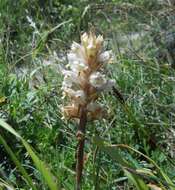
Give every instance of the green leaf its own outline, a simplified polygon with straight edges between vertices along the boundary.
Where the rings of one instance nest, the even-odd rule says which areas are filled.
[[[148,161],[154,165],[158,173],[163,177],[165,181],[164,181],[161,179],[158,180],[165,183],[164,184],[168,185],[171,190],[175,190],[175,186],[171,179],[167,176],[164,172],[156,163],[156,162],[144,154],[137,150],[127,145],[121,144],[114,145],[110,145],[104,141],[104,140],[97,136],[93,138],[94,145],[95,144],[109,155],[113,160],[118,162],[122,167],[126,167],[130,168],[135,169],[135,166],[127,161],[122,157],[121,156],[118,152],[118,150],[119,148],[131,150],[147,159]],[[156,180],[159,178],[155,178],[155,176],[151,175],[150,176],[150,177],[154,177],[154,180]]]
[[[4,121],[1,118],[0,120],[0,126],[1,126],[12,134],[19,138],[21,140],[27,151],[31,157],[35,165],[40,172],[43,176],[43,177],[45,180],[45,181],[48,185],[50,189],[51,190],[57,190],[59,189],[55,181],[54,180],[54,176],[49,170],[44,163],[45,162],[42,162],[39,158],[34,152],[32,149],[32,148],[18,133],[9,125]],[[19,167],[22,165],[17,162],[15,163],[17,163]]]
[[[123,166],[128,167],[132,167],[132,168],[134,167],[130,165],[132,164],[130,164],[119,154],[118,149],[107,145],[108,144],[105,144],[104,140],[97,136],[93,137],[93,143],[97,146],[102,150],[108,154],[114,161],[117,161],[117,163]]]
[[[4,138],[0,135],[0,141],[3,145],[5,149],[10,156],[12,160],[15,164],[25,179],[33,190],[37,190],[37,189],[33,183],[32,180],[25,169],[17,158],[16,156],[6,142]]]
[[[134,184],[137,189],[138,190],[149,190],[149,188],[144,182],[144,181],[137,176],[133,174],[132,175],[129,171],[128,172],[125,168],[124,171],[129,180]]]
[[[32,149],[32,148],[23,138],[22,140],[23,144],[31,157],[35,165],[39,171],[40,171],[49,187],[52,190],[58,190],[58,188],[56,182],[54,181],[54,177],[50,172],[46,165],[45,166],[44,162],[41,161]]]
[[[9,125],[2,119],[0,119],[0,126],[1,126],[12,134],[18,138],[20,138],[21,140],[22,137]]]

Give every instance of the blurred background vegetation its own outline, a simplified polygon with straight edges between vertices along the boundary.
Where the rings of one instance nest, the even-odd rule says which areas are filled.
[[[83,189],[136,189],[129,181],[119,164],[115,162],[101,150],[96,156],[96,145],[89,142],[94,133],[102,137],[110,144],[127,144],[153,159],[171,179],[175,183],[175,129],[175,75],[174,71],[175,65],[175,0],[169,0],[51,0],[1,0],[0,5],[0,117],[4,119],[33,146],[40,158],[44,160],[58,178],[62,188],[68,190],[74,189],[74,182],[76,139],[76,124],[70,122],[66,123],[62,119],[60,108],[62,103],[61,84],[62,78],[59,72],[59,65],[67,62],[66,54],[70,48],[72,41],[78,41],[81,33],[87,31],[93,26],[97,34],[101,34],[105,37],[104,49],[113,49],[115,57],[114,63],[109,66],[108,76],[116,80],[116,87],[121,93],[125,100],[126,107],[111,94],[102,96],[101,102],[107,105],[110,113],[109,120],[89,124],[87,133],[86,158]],[[1,133],[20,161],[33,178],[39,189],[48,189],[37,169],[33,167],[32,162],[21,143],[4,130],[0,129]],[[3,145],[0,145],[0,177],[7,181],[17,189],[30,189],[6,152]],[[130,152],[119,150],[121,155],[138,169],[142,168],[155,174],[155,168],[143,156]],[[145,183],[160,186],[159,182],[163,183],[167,189],[174,189],[161,181],[161,176],[158,175],[158,181],[143,177]]]

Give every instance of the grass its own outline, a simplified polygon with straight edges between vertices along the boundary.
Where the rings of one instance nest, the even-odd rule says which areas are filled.
[[[108,107],[109,119],[87,124],[87,143],[85,149],[86,156],[83,189],[123,189],[146,188],[145,184],[150,183],[166,187],[163,189],[174,189],[173,185],[168,185],[175,182],[174,149],[174,96],[175,90],[174,86],[175,74],[173,69],[165,61],[161,65],[154,55],[155,47],[150,45],[150,36],[144,39],[148,46],[144,50],[135,51],[143,42],[138,40],[132,44],[131,51],[128,47],[128,43],[118,41],[118,33],[125,34],[130,27],[127,22],[121,22],[122,16],[115,19],[106,12],[104,12],[111,19],[111,23],[98,17],[102,12],[92,13],[82,5],[75,11],[76,3],[68,10],[69,3],[60,5],[65,7],[65,14],[63,11],[59,22],[51,22],[52,13],[56,17],[52,11],[55,5],[49,5],[45,10],[49,17],[45,24],[41,25],[47,17],[42,15],[41,7],[37,4],[38,9],[26,2],[17,4],[21,11],[16,12],[10,4],[4,1],[1,8],[2,12],[1,24],[0,61],[0,117],[6,120],[34,149],[38,157],[45,162],[63,189],[68,190],[74,189],[75,171],[75,153],[77,142],[75,137],[77,125],[72,121],[67,122],[61,119],[60,107],[62,103],[61,84],[62,78],[57,69],[58,64],[65,64],[66,60],[59,60],[49,66],[43,65],[44,61],[52,59],[55,49],[60,56],[65,55],[73,39],[78,40],[80,30],[86,30],[88,21],[94,23],[97,30],[105,35],[108,43],[107,48],[112,48],[116,58],[113,64],[109,65],[108,77],[116,79],[116,87],[125,99],[125,104],[122,104],[113,94],[103,95],[100,101]],[[26,150],[20,141],[4,130],[0,128],[1,138],[8,146],[0,146],[1,155],[0,160],[0,190],[3,183],[17,189],[30,189],[23,176],[12,161],[5,149],[12,150],[14,155],[31,178],[37,189],[49,189],[45,181]],[[168,175],[172,182],[167,182],[156,169],[154,165],[142,155],[127,149],[117,149],[117,153],[113,156],[97,143],[93,141],[94,135],[100,136],[110,146],[120,144],[127,145],[147,156],[159,166],[164,174]],[[134,171],[143,169],[152,173],[157,180],[152,179],[149,174],[145,179],[140,173],[135,174],[132,170],[121,167],[119,156],[132,166]],[[39,34],[30,26],[23,11],[24,9],[28,10],[32,18],[38,27]],[[41,40],[46,31],[50,31],[56,26],[70,19],[74,19],[47,35],[47,39]],[[124,51],[119,54],[118,43]],[[81,14],[83,16],[81,21],[77,20]],[[2,18],[8,20],[8,22],[2,22]],[[25,72],[20,72],[20,69],[25,69]],[[98,18],[97,23],[92,20]],[[9,10],[14,10],[11,15]],[[67,16],[70,11],[72,16]],[[64,14],[67,15],[64,21]],[[97,17],[93,18],[94,13]]]

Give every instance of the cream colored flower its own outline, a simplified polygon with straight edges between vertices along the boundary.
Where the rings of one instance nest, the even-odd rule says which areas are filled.
[[[115,80],[108,80],[104,77],[106,76],[104,75],[99,72],[96,72],[91,75],[89,80],[91,85],[95,87],[98,91],[102,91],[106,92],[110,91],[115,84]]]
[[[72,98],[73,102],[77,104],[84,105],[86,102],[86,96],[83,90],[78,90],[76,91],[70,88],[64,88],[64,92],[71,98]]]
[[[93,120],[99,119],[105,117],[107,112],[106,113],[105,107],[95,102],[101,94],[98,92],[105,92],[111,90],[115,83],[114,79],[109,81],[103,73],[104,67],[110,60],[112,56],[112,52],[108,51],[102,52],[103,37],[100,34],[97,38],[94,33],[90,32],[90,34],[84,33],[81,37],[81,44],[74,42],[71,47],[71,51],[68,53],[67,57],[68,59],[67,70],[62,69],[61,73],[65,76],[62,84],[62,88],[64,95],[68,97],[69,103],[64,107],[62,111],[65,117],[72,118],[80,118],[80,108],[83,106],[87,113],[88,119]]]
[[[93,73],[92,73],[89,80],[91,85],[97,88],[98,88],[104,85],[105,83],[106,85],[106,82],[105,75],[104,75],[99,72],[95,72]]]
[[[72,52],[75,52],[81,48],[81,45],[75,42],[74,41],[71,47]]]
[[[110,51],[106,51],[100,54],[98,61],[101,63],[107,63],[112,59],[113,55],[111,49]]]
[[[108,92],[112,90],[112,89],[115,85],[116,81],[115,83],[115,80],[111,79],[112,80],[106,80],[108,81],[97,89],[99,91],[101,91]]]

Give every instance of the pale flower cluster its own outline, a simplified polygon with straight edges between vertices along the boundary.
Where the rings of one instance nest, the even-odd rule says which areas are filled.
[[[62,84],[62,88],[64,96],[69,98],[69,104],[62,108],[64,117],[71,118],[80,118],[80,108],[83,107],[86,109],[87,115],[89,120],[94,120],[106,117],[105,116],[106,114],[105,107],[97,103],[97,100],[101,92],[105,92],[111,90],[115,83],[114,80],[108,80],[103,73],[105,68],[106,64],[110,62],[112,58],[112,52],[108,51],[102,52],[103,38],[100,34],[97,38],[94,33],[90,32],[90,34],[84,33],[81,37],[81,44],[73,42],[71,49],[67,56],[68,60],[68,65],[65,67],[68,69],[61,69],[64,76],[64,79]]]

